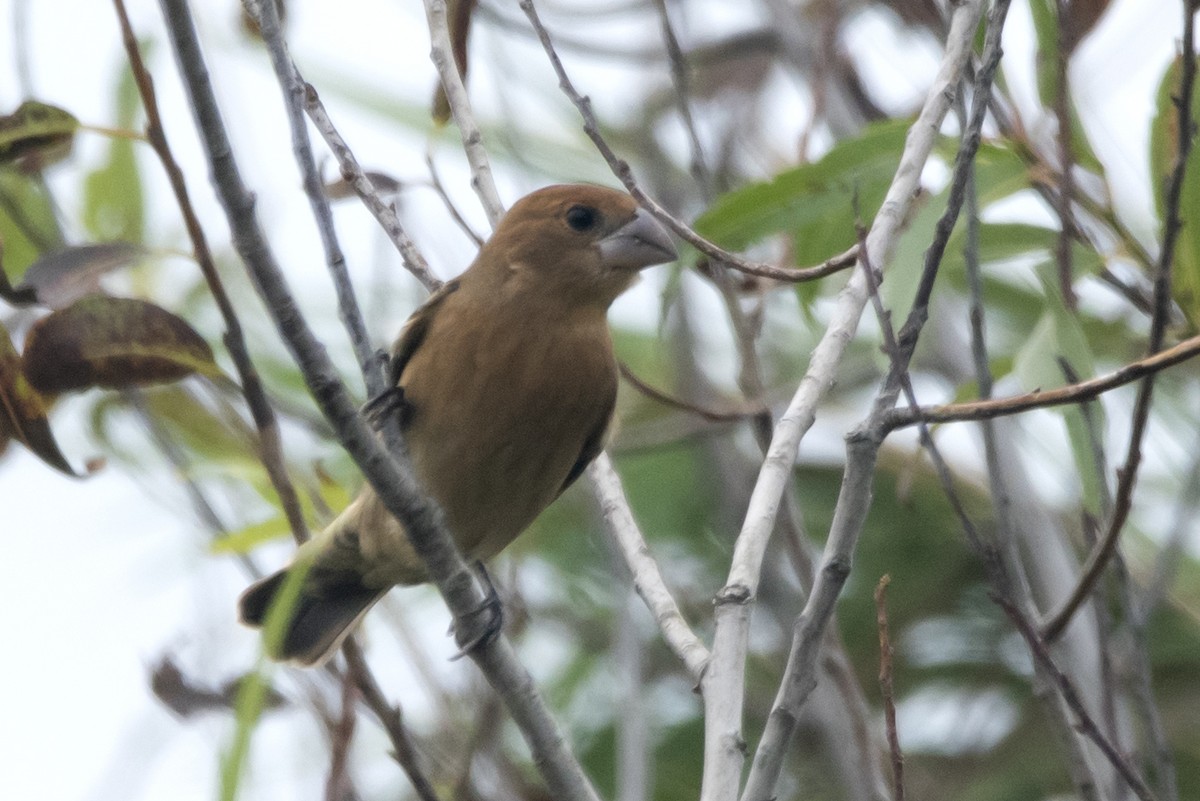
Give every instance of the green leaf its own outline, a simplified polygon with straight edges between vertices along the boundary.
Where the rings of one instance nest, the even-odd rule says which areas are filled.
[[[1095,376],[1094,359],[1078,317],[1067,308],[1060,293],[1053,263],[1046,263],[1037,271],[1047,299],[1046,310],[1016,357],[1014,369],[1025,391],[1054,388],[1068,383],[1062,362],[1066,362],[1080,380]],[[1102,514],[1100,479],[1086,417],[1078,405],[1058,407],[1055,411],[1063,416],[1073,457],[1081,483],[1085,510],[1098,517]],[[1097,402],[1088,407],[1094,429],[1102,435],[1105,430],[1103,407]]]
[[[1056,0],[1031,0],[1030,7],[1034,22],[1038,47],[1036,68],[1039,96],[1046,109],[1056,109],[1058,92],[1059,24]],[[1082,36],[1087,33],[1098,19],[1106,2],[1094,0],[1090,2],[1072,2],[1067,8],[1064,24],[1067,28],[1068,59]],[[1103,174],[1103,168],[1090,143],[1072,100],[1068,96],[1068,112],[1071,128],[1071,146],[1073,159],[1078,164],[1098,174]]]
[[[263,543],[286,537],[291,533],[286,519],[281,516],[276,516],[260,522],[248,525],[236,531],[231,532],[213,542],[209,548],[213,554],[247,553]]]
[[[70,153],[79,124],[78,120],[70,113],[58,107],[32,100],[26,100],[12,114],[0,117],[0,165],[32,160],[38,168],[62,159]]]
[[[3,271],[13,284],[19,282],[25,271],[38,257],[40,253],[61,247],[63,243],[58,227],[53,203],[41,184],[34,178],[9,170],[0,170],[0,243],[3,247]]]
[[[1193,163],[1186,172],[1182,189],[1179,212],[1182,224],[1174,256],[1172,283],[1173,296],[1193,326],[1200,326],[1200,172]],[[1178,110],[1174,101],[1179,91],[1181,59],[1177,58],[1168,67],[1159,85],[1157,96],[1157,112],[1151,126],[1150,143],[1151,178],[1160,225],[1165,225],[1165,191],[1179,151],[1180,132]],[[1192,110],[1200,108],[1200,82],[1193,89]]]
[[[896,169],[910,123],[906,120],[890,120],[869,127],[857,138],[840,142],[818,161],[785,170],[767,181],[747,185],[722,196],[696,220],[695,227],[702,235],[732,250],[741,250],[772,235],[786,233],[795,237],[797,263],[817,261],[852,245],[856,238],[854,201],[857,194],[862,219],[867,223],[877,212]]]
[[[125,137],[112,137],[106,163],[86,177],[84,188],[83,222],[94,238],[100,240],[121,240],[142,243],[144,235],[144,202],[142,184],[134,149],[135,142]],[[133,128],[139,103],[138,91],[130,69],[123,63],[116,87],[117,127],[127,130]]]

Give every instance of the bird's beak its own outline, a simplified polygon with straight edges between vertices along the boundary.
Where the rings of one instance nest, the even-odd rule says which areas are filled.
[[[674,261],[678,255],[674,243],[665,228],[643,209],[639,209],[631,221],[599,241],[598,245],[603,263],[611,269],[637,270],[650,266]]]

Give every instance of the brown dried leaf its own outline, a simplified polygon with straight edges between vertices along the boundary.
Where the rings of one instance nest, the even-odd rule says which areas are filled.
[[[449,0],[447,7],[448,24],[454,61],[465,84],[468,71],[468,43],[471,24],[477,4],[477,0]],[[432,116],[435,123],[445,125],[452,115],[443,87],[438,83],[433,103]]]
[[[138,300],[95,295],[82,299],[66,309],[53,312],[35,323],[28,334],[23,357],[24,372],[33,386],[46,393],[57,393],[96,387],[120,388],[172,381],[196,373],[215,375],[219,373],[208,343],[181,318],[153,304]]]
[[[53,309],[62,309],[84,297],[100,291],[99,279],[104,274],[133,263],[145,253],[145,248],[125,241],[67,247],[44,255],[28,268],[21,283],[15,291],[23,296],[32,291],[38,302]]]
[[[235,710],[237,693],[242,678],[233,679],[218,691],[200,685],[185,675],[170,656],[164,656],[151,674],[150,680],[152,693],[167,707],[181,717],[186,718],[207,710]],[[268,687],[265,708],[274,709],[282,706],[287,702],[275,689]]]
[[[366,171],[365,175],[370,181],[375,190],[382,195],[391,195],[399,193],[405,187],[402,181],[384,173],[376,171]],[[324,187],[324,193],[330,200],[339,200],[353,197],[357,194],[351,182],[343,178],[336,181],[326,183]]]
[[[73,115],[61,108],[27,99],[10,115],[0,116],[0,164],[6,164],[30,161],[41,167],[65,157],[70,152],[79,123]]]
[[[243,5],[240,21],[243,32],[249,36],[256,39],[262,39],[262,34],[257,21]],[[281,27],[287,25],[287,6],[285,0],[276,0],[276,7]]]
[[[1068,52],[1072,52],[1089,33],[1093,30],[1109,6],[1112,0],[1071,0],[1066,9],[1066,16],[1063,22],[1064,27],[1063,36]]]
[[[77,476],[56,443],[47,417],[51,401],[34,388],[23,373],[21,359],[12,343],[7,330],[0,324],[0,451],[4,448],[9,440],[14,438],[21,442],[47,464],[68,475]]]

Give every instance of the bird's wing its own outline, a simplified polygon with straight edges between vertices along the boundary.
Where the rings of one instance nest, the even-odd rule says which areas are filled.
[[[600,453],[604,448],[607,434],[614,410],[616,397],[614,392],[611,396],[597,424],[592,428],[584,442],[579,455],[569,472],[559,491],[559,495],[574,483],[586,468]]]
[[[457,278],[445,283],[426,300],[409,318],[393,346],[389,365],[391,386],[398,386],[402,375],[408,363],[427,335],[431,322],[438,309],[447,297],[459,289],[460,283]]]
[[[369,418],[376,419],[382,416],[396,415],[402,429],[407,427],[412,410],[400,381],[406,367],[414,354],[425,339],[437,310],[448,296],[459,288],[460,282],[456,279],[444,284],[419,307],[409,318],[392,348],[388,366],[388,387],[367,402],[363,409]]]

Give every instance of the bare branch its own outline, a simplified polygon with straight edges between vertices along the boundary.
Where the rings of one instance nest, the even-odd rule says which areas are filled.
[[[292,141],[293,153],[303,178],[303,184],[325,253],[327,267],[335,288],[341,320],[348,333],[370,396],[376,396],[384,390],[384,372],[380,370],[350,278],[334,226],[332,212],[314,156],[304,117],[304,99],[307,87],[294,65],[284,38],[275,1],[247,0],[246,7],[258,24],[284,98]]]
[[[674,30],[666,0],[655,0],[654,4],[660,20],[663,41],[669,61],[675,98],[681,120],[687,133],[691,155],[690,169],[697,184],[708,198],[713,189],[712,177],[705,161],[703,149],[691,108],[689,66]]]
[[[742,801],[764,801],[773,795],[800,708],[815,684],[816,654],[850,568],[856,544],[870,506],[875,463],[884,432],[876,428],[904,386],[912,394],[904,379],[943,251],[964,198],[972,160],[977,149],[992,78],[1000,60],[1000,35],[1009,3],[1002,0],[992,10],[985,45],[984,66],[979,75],[971,121],[964,132],[954,170],[948,204],[937,226],[937,236],[930,246],[912,310],[896,342],[890,344],[894,362],[867,421],[847,436],[847,464],[821,566],[802,613],[796,619],[788,663],[742,795]],[[861,250],[862,269],[856,270],[839,300],[854,310],[850,336],[877,279],[868,258],[886,262],[916,186],[920,170],[932,144],[932,138],[957,94],[984,4],[967,2],[955,7],[942,64],[916,124],[910,129],[901,165]],[[790,475],[798,438],[811,423],[822,384],[812,388],[812,405],[802,406],[804,428],[797,428],[794,440],[782,433],[789,418],[786,413],[777,427],[770,456],[761,473],[735,551],[728,586],[755,586],[782,486]],[[812,377],[820,354],[826,346],[839,355],[845,342],[828,342],[835,329],[832,325],[818,346],[805,382]],[[724,623],[719,606],[712,664],[726,657],[720,650]],[[791,407],[805,403],[806,384],[802,383]],[[746,633],[743,627],[735,643],[744,649]],[[930,449],[940,473],[945,471],[934,449]],[[880,321],[891,340],[887,315]],[[776,440],[785,443],[787,450],[776,451]],[[724,764],[727,771],[734,768],[732,757]],[[923,432],[922,442],[932,444],[927,432]]]
[[[505,209],[495,186],[489,159],[482,143],[482,134],[475,121],[467,92],[453,54],[445,0],[425,0],[425,8],[431,35],[431,58],[437,70],[456,125],[460,131],[463,147],[472,171],[472,184],[494,229]]]
[[[405,268],[420,281],[423,286],[432,293],[443,283],[431,273],[427,262],[403,227],[392,204],[384,201],[342,137],[336,129],[316,91],[310,84],[305,83],[305,108],[306,112],[338,162],[342,177],[346,180],[389,237],[400,254]],[[297,79],[303,78],[293,64]]]
[[[656,388],[642,380],[627,364],[621,361],[618,365],[620,374],[632,387],[645,396],[666,406],[690,413],[710,422],[724,422],[748,419],[770,411],[765,408],[736,409],[727,411],[704,408],[676,397]]]
[[[1192,114],[1193,87],[1196,75],[1196,52],[1194,33],[1195,0],[1184,3],[1182,50],[1179,92],[1175,99],[1178,112],[1178,148],[1174,165],[1165,191],[1163,240],[1154,281],[1154,300],[1147,352],[1152,355],[1161,350],[1171,310],[1172,270],[1176,243],[1182,228],[1180,209],[1183,184],[1196,127]],[[1154,383],[1154,373],[1150,372],[1142,380],[1135,403],[1128,449],[1123,467],[1118,470],[1118,481],[1111,517],[1103,537],[1090,554],[1076,588],[1060,609],[1048,618],[1042,629],[1044,638],[1051,642],[1062,633],[1103,572],[1116,549],[1120,534],[1132,506],[1132,496],[1141,460],[1141,443],[1147,426]]]
[[[952,422],[988,420],[1012,415],[1039,408],[1048,408],[1091,400],[1102,394],[1200,355],[1200,335],[1183,341],[1172,347],[1122,367],[1106,375],[1051,390],[1037,391],[1007,398],[912,408],[897,408],[889,413],[884,422],[885,428],[889,431],[923,422],[931,424]]]
[[[559,85],[578,110],[583,120],[583,129],[609,165],[614,174],[638,202],[675,233],[706,256],[741,272],[786,282],[800,282],[818,279],[852,266],[856,256],[854,248],[813,267],[800,269],[779,267],[775,265],[747,260],[718,246],[701,236],[692,228],[674,216],[644,191],[633,176],[630,166],[613,151],[601,134],[589,98],[580,94],[567,74],[555,49],[548,31],[542,23],[532,0],[521,0],[520,5],[530,21],[559,79]]]
[[[894,801],[904,801],[904,790],[903,775],[904,759],[900,746],[897,727],[893,680],[893,649],[890,638],[886,599],[886,590],[891,580],[890,575],[885,574],[877,584],[874,595],[876,610],[876,622],[880,645],[880,662],[879,679],[884,706],[886,730],[892,768]]]
[[[374,714],[389,737],[393,749],[392,756],[401,766],[421,801],[439,801],[437,794],[418,762],[417,752],[400,707],[389,702],[370,669],[355,638],[348,638],[342,648],[348,667],[350,676],[361,693],[365,704]]]
[[[1040,638],[1033,626],[1010,601],[994,594],[993,600],[1003,609],[1026,642],[1036,662],[1042,666],[1053,679],[1061,696],[1077,718],[1077,729],[1097,746],[1141,801],[1154,801],[1156,797],[1135,772],[1113,744],[1108,740],[1087,711],[1069,679],[1055,664],[1047,649],[1045,641]]]
[[[620,482],[607,453],[603,453],[587,468],[588,484],[600,505],[608,533],[617,545],[632,573],[634,588],[643,599],[659,625],[666,643],[686,667],[693,680],[699,681],[709,657],[708,649],[691,629],[666,585],[658,565],[649,552],[649,548],[637,526]]]

